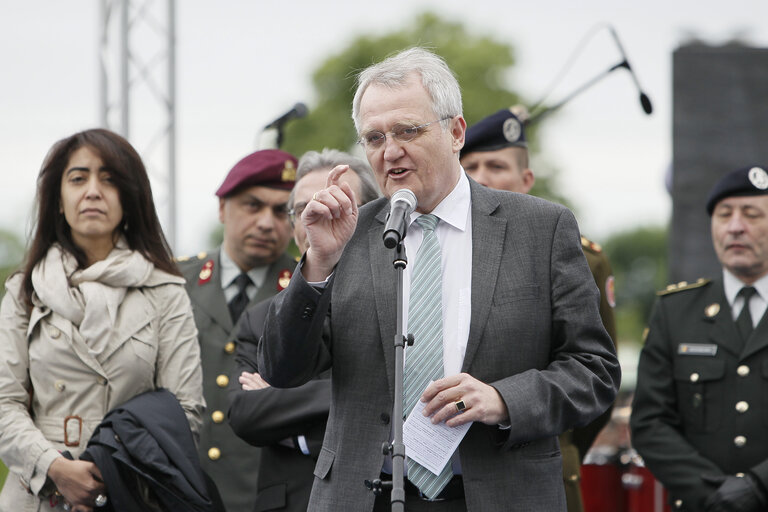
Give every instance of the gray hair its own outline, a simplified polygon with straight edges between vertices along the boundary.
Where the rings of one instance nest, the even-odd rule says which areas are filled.
[[[381,85],[391,88],[403,87],[412,74],[417,73],[421,78],[421,82],[432,100],[432,110],[438,119],[462,115],[462,103],[460,87],[454,74],[447,65],[443,58],[424,48],[414,47],[396,54],[363,70],[358,76],[358,86],[353,101],[352,116],[356,129],[359,134],[360,126],[360,106],[363,94],[371,84]],[[444,122],[440,124],[444,130],[448,124]]]
[[[312,172],[325,169],[332,169],[338,165],[348,165],[359,177],[361,184],[361,196],[359,200],[361,205],[380,197],[380,192],[372,170],[369,164],[363,159],[341,151],[333,149],[324,148],[321,152],[313,151],[306,152],[299,160],[297,168],[295,182],[298,183],[303,177]],[[288,208],[292,209],[294,204],[295,186],[289,197]]]

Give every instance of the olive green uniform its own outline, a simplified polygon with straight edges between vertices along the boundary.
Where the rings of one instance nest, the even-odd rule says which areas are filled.
[[[580,470],[581,462],[600,431],[610,419],[612,408],[607,411],[587,426],[567,431],[559,437],[563,462],[563,474],[568,512],[584,512],[580,484],[581,477]],[[600,292],[600,313],[603,324],[612,339],[616,344],[616,327],[614,313],[614,283],[611,266],[607,257],[599,245],[582,236],[582,248],[592,274]]]
[[[225,417],[228,407],[227,388],[235,367],[234,327],[221,284],[219,249],[211,254],[201,253],[195,257],[179,259],[178,264],[186,280],[186,288],[192,303],[201,351],[203,375],[203,391],[207,406],[203,421],[198,449],[202,467],[215,482],[228,512],[250,512],[256,500],[257,480],[259,461],[259,450],[237,437],[231,429]],[[272,296],[286,286],[297,263],[286,254],[269,266],[264,281],[249,306]]]

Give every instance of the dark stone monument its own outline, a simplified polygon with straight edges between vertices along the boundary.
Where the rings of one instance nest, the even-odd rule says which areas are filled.
[[[691,44],[678,48],[673,55],[673,132],[672,219],[668,249],[670,282],[693,281],[700,277],[714,277],[719,275],[720,267],[712,247],[710,232],[710,220],[705,210],[706,196],[713,185],[723,174],[738,168],[753,165],[768,166],[768,49],[753,48],[737,44],[714,47],[701,44]]]

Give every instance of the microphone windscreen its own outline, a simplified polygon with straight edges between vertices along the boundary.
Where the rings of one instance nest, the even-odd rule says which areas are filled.
[[[640,95],[640,101],[643,109],[645,113],[649,115],[651,114],[653,110],[651,102],[649,98],[645,93],[641,92]]]

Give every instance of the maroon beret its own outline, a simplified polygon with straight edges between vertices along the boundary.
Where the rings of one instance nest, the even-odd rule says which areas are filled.
[[[291,190],[295,183],[297,159],[289,153],[275,149],[268,149],[254,152],[241,159],[229,172],[216,193],[218,197],[223,198],[233,195],[244,187],[259,186],[287,190]]]

